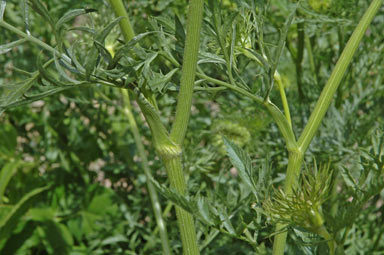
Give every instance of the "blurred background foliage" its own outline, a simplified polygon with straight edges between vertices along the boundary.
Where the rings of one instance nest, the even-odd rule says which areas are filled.
[[[97,86],[67,90],[29,105],[10,109],[0,117],[0,226],[0,254],[161,254],[160,243],[146,188],[145,179],[132,135],[125,116],[121,110],[121,98],[119,89]],[[251,101],[228,91],[212,91],[201,89],[196,92],[185,147],[184,162],[190,193],[205,195],[216,206],[231,215],[234,225],[247,224],[257,245],[244,242],[231,233],[221,233],[203,223],[198,225],[198,233],[204,254],[271,254],[273,228],[253,206],[254,202],[247,187],[239,179],[238,174],[226,155],[222,136],[226,136],[249,154],[254,165],[266,172],[270,177],[264,187],[258,187],[267,195],[270,191],[268,184],[281,185],[287,163],[287,155],[284,142],[269,116]],[[316,157],[317,164],[330,164],[335,173],[336,190],[345,190],[344,201],[353,196],[350,176],[358,178],[366,168],[383,171],[382,131],[384,123],[384,42],[383,38],[384,12],[383,6],[369,29],[339,88],[333,104],[306,156],[309,166]],[[302,1],[287,35],[287,44],[277,68],[284,82],[296,132],[301,132],[318,97],[354,27],[370,2],[365,0],[315,1]],[[260,14],[264,37],[263,45],[269,55],[275,50],[280,30],[289,15],[293,1],[283,0],[228,1],[222,0],[220,14],[223,21],[232,20],[230,26],[236,29],[234,75],[256,93],[266,91],[261,78],[263,69],[244,52],[243,47],[261,50],[250,9],[254,8]],[[346,254],[381,254],[384,250],[383,193],[380,184],[372,197],[364,202],[358,215],[338,216],[345,221],[354,219],[344,237]],[[137,0],[124,1],[137,34],[160,28],[179,39],[183,36],[188,0]],[[87,26],[99,29],[115,18],[106,1],[70,1],[48,0],[44,2],[52,17],[59,17],[72,8],[92,8],[98,11],[75,18],[70,26]],[[21,81],[23,76],[17,70],[35,71],[39,49],[31,44],[25,43],[0,56],[0,84]],[[210,16],[215,14],[207,3],[203,28],[200,69],[216,79],[227,80],[222,50],[218,47]],[[311,234],[293,228],[288,244],[289,254],[322,254],[323,244]],[[166,183],[165,171],[154,152],[148,126],[134,103],[134,110],[148,155],[153,175],[160,183]],[[174,109],[178,78],[177,74],[156,95],[165,123],[169,123]],[[174,254],[181,254],[181,245],[171,202],[161,196],[161,201]],[[32,14],[29,29],[34,36],[52,45],[56,43],[50,27],[37,15]],[[78,55],[83,58],[89,46],[90,34],[66,30],[65,39],[68,46],[75,42],[79,45]],[[8,1],[4,19],[15,26],[24,27],[23,12],[19,1]],[[172,66],[165,60],[156,59],[151,65],[152,70],[169,72]],[[16,35],[4,29],[0,29],[0,45],[19,39]],[[116,26],[106,40],[112,49],[118,45],[119,31]],[[160,48],[157,37],[153,35],[143,39],[142,44],[153,49]],[[183,44],[176,43],[173,48],[176,57],[181,58]],[[281,107],[277,89],[271,95],[274,102]],[[4,221],[4,216],[13,211],[14,220]],[[226,47],[232,43],[229,34],[225,40]],[[327,201],[330,213],[335,200]]]

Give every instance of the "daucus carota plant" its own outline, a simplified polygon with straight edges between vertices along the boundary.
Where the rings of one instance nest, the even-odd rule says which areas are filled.
[[[347,165],[340,167],[329,158],[321,161],[331,162],[311,172],[311,157],[305,157],[336,94],[340,106],[346,97],[338,88],[370,24],[382,5],[383,0],[372,0],[345,46],[340,32],[339,56],[333,56],[328,59],[338,59],[310,114],[303,108],[311,108],[310,98],[317,98],[318,94],[309,95],[308,80],[320,86],[324,79],[324,71],[314,57],[317,49],[314,41],[318,38],[309,31],[306,16],[316,17],[319,22],[345,22],[342,18],[328,19],[324,14],[333,7],[333,1],[214,1],[190,0],[185,16],[175,8],[175,17],[158,16],[147,20],[148,28],[140,27],[140,19],[130,13],[138,12],[126,8],[121,0],[110,0],[107,9],[117,17],[101,25],[92,18],[96,10],[90,8],[70,10],[58,19],[52,18],[46,4],[39,0],[21,1],[23,29],[7,21],[7,1],[3,0],[0,7],[0,27],[5,31],[21,38],[0,45],[0,53],[7,53],[16,47],[30,43],[35,45],[42,51],[36,56],[37,72],[18,70],[26,79],[1,85],[0,111],[31,103],[68,90],[79,88],[100,90],[105,88],[119,90],[117,99],[123,102],[121,109],[128,121],[140,159],[161,242],[163,255],[177,252],[175,240],[163,216],[157,191],[174,204],[183,254],[194,255],[207,252],[220,234],[247,242],[256,253],[282,255],[286,251],[295,254],[291,244],[287,245],[287,238],[315,247],[306,254],[343,254],[354,222],[359,220],[359,211],[383,189],[383,143],[379,133],[373,133],[371,143],[364,144],[369,150],[359,152],[362,174],[352,174]],[[153,174],[140,131],[150,133],[153,148],[166,171],[170,187],[159,183]],[[50,26],[52,40],[43,41],[30,30],[29,8]],[[280,139],[271,128],[264,139],[271,139],[265,150],[272,144],[277,151],[262,154],[258,148],[264,146],[253,139],[254,133],[261,132],[271,120],[275,123],[280,134]],[[0,238],[5,237],[28,207],[22,201],[1,223]],[[201,114],[217,104],[224,110],[229,109],[231,116],[213,121],[202,116],[200,120],[192,120],[193,128],[187,129],[191,116]],[[240,124],[231,121],[237,112],[231,106],[238,104],[245,113],[249,105],[265,110]],[[240,178],[228,185],[222,179],[230,175],[216,176],[217,172],[231,167],[231,175]],[[286,47],[293,61],[294,79],[290,79],[283,62],[287,60]],[[357,89],[356,102],[371,102],[373,92],[365,94]],[[274,180],[273,168],[282,164],[286,164],[286,174]],[[140,110],[148,128],[138,126],[135,110]],[[197,189],[197,176],[188,176],[188,168],[195,168],[203,184]],[[198,136],[189,133],[208,123],[213,125]],[[247,150],[266,156],[263,162],[248,157]],[[273,20],[279,28],[268,23],[268,16],[280,11],[284,14]],[[194,144],[191,140],[200,138],[208,133],[214,134],[203,142]],[[193,100],[205,102],[204,108],[193,109]],[[114,104],[105,91],[98,95],[109,104]],[[296,99],[289,82],[296,81],[298,94]],[[75,20],[92,25],[68,27]],[[271,184],[282,180],[283,188],[271,189]],[[381,234],[375,234],[374,245],[379,247]],[[4,170],[5,181],[10,179],[10,171]],[[311,71],[311,78],[303,77],[306,71]],[[302,164],[310,169],[301,173]],[[193,184],[188,191],[187,177]],[[261,165],[257,170],[253,166],[255,161]],[[224,160],[225,151],[231,161]],[[32,192],[24,201],[35,196]],[[132,107],[130,97],[137,103]],[[378,74],[373,70],[369,77]],[[199,152],[202,143],[206,147]],[[343,186],[343,193],[337,194]],[[268,241],[273,235],[273,243]]]

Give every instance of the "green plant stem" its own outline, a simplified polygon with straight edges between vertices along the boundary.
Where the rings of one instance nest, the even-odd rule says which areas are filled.
[[[295,151],[293,150],[289,152],[289,158],[286,177],[285,179],[284,188],[285,193],[288,195],[292,194],[292,188],[295,184],[297,182],[303,160],[303,153],[298,150]],[[287,237],[287,231],[281,232],[287,225],[281,224],[277,224],[276,229],[278,233],[275,237],[273,247],[273,255],[281,254],[280,255],[284,254],[285,245]]]
[[[302,65],[304,53],[304,40],[305,36],[304,23],[302,22],[298,22],[297,24],[298,44],[298,48],[297,55],[295,61],[296,72],[297,80],[298,92],[300,101],[303,101],[304,97],[302,79]],[[299,11],[296,11],[297,15],[299,15]]]
[[[192,100],[197,63],[198,53],[200,41],[200,33],[203,15],[204,0],[191,0],[189,5],[187,27],[187,33],[184,51],[180,87],[176,111],[175,120],[172,126],[170,137],[172,141],[181,146],[185,137],[191,110]],[[184,255],[195,255],[200,254],[197,239],[195,227],[192,215],[185,211],[180,207],[176,207],[176,213],[182,241]],[[171,185],[179,194],[185,194],[186,186],[183,173],[180,154],[175,157],[162,157],[165,164]]]
[[[3,20],[0,20],[0,26],[1,26],[22,37],[31,42],[36,44],[42,48],[60,57],[65,61],[68,63],[71,63],[71,60],[67,55],[63,54],[52,47],[51,46],[36,38],[23,32],[17,28],[8,23]]]
[[[125,18],[121,19],[119,24],[121,28],[121,30],[125,40],[128,42],[128,41],[132,40],[135,35],[133,28],[130,21],[129,17],[121,0],[109,0],[110,3],[117,17],[123,17]]]
[[[317,84],[318,82],[318,72],[316,70],[315,62],[314,60],[312,48],[311,42],[309,37],[306,33],[305,35],[305,46],[307,53],[309,62],[310,70],[311,68],[311,73],[314,74],[314,78],[316,82]]]
[[[210,77],[204,74],[197,72],[199,73],[196,73],[197,76],[209,82],[222,86],[237,92],[252,99],[253,100],[258,104],[262,106],[264,103],[264,102],[263,98],[257,95],[255,95],[244,89],[233,85],[229,83]]]
[[[178,223],[180,231],[183,248],[183,255],[199,255],[199,248],[197,244],[197,239],[195,227],[192,215],[180,207],[179,206],[175,206]],[[164,162],[171,185],[179,194],[184,195],[186,194],[186,186],[182,169],[181,156],[176,156],[164,160]]]
[[[181,144],[185,136],[191,111],[192,99],[197,63],[198,53],[200,42],[200,34],[203,15],[204,0],[191,0],[188,13],[187,34],[186,39],[183,60],[180,87],[176,111],[175,120],[172,127],[170,137],[176,144]]]
[[[285,118],[286,116],[287,121],[291,127],[292,129],[292,123],[291,118],[288,101],[286,95],[283,82],[282,81],[280,74],[276,71],[274,77],[278,85],[281,98],[284,110]]]
[[[192,0],[189,7],[187,30],[187,34],[182,68],[181,81],[175,120],[173,124],[171,133],[169,136],[160,119],[157,111],[148,102],[140,91],[135,91],[139,105],[151,129],[154,140],[155,148],[163,161],[170,181],[171,187],[181,194],[185,194],[186,186],[182,169],[181,158],[181,144],[184,139],[190,115],[196,68],[203,12],[204,0]],[[194,223],[192,215],[180,208],[176,206],[176,213],[181,234],[181,238],[183,246],[183,254],[188,255],[198,255],[199,251]],[[125,23],[128,17],[124,9],[119,11],[125,18],[120,21]],[[123,4],[112,4],[113,9],[123,9]],[[125,26],[121,26],[122,30],[130,24],[126,23]],[[126,31],[125,36],[129,36],[130,32]],[[110,3],[116,2],[122,0],[114,0]]]
[[[318,129],[321,122],[330,105],[332,99],[353,56],[364,34],[372,20],[382,4],[384,0],[373,0],[354,31],[346,46],[337,62],[335,67],[321,94],[311,115],[307,124],[298,140],[298,144],[301,151],[306,151],[309,145]]]
[[[148,162],[143,143],[141,140],[141,136],[134,117],[130,103],[129,95],[127,90],[120,90],[123,96],[124,104],[123,110],[127,118],[130,125],[130,128],[133,134],[135,142],[141,161],[141,165],[143,169],[146,176],[146,180],[148,191],[150,198],[156,221],[159,232],[162,245],[163,253],[165,255],[171,255],[171,250],[169,246],[168,236],[165,223],[163,219],[162,214],[160,203],[154,186],[150,179],[151,174]]]
[[[327,241],[327,245],[328,245],[330,251],[330,255],[334,255],[335,253],[336,244],[332,237],[329,233],[324,225],[321,225],[317,231],[318,235],[322,237]]]
[[[343,76],[368,26],[382,4],[383,0],[373,0],[371,4],[355,29],[344,50],[319,98],[307,124],[304,129],[297,143],[298,146],[297,151],[290,151],[286,178],[284,188],[286,194],[291,194],[293,184],[297,182],[303,160],[303,154],[307,149],[315,134],[325,114],[328,109],[332,99]],[[273,248],[273,255],[283,255],[287,236],[287,232],[283,232],[276,235]],[[276,233],[280,231],[286,226],[279,224],[276,229]]]
[[[129,95],[127,90],[120,89],[123,97],[124,105],[123,109],[128,119],[135,141],[137,149],[141,159],[143,169],[146,176],[147,185],[150,198],[161,240],[163,253],[165,255],[171,255],[171,249],[170,249],[168,236],[166,226],[162,216],[162,212],[159,200],[154,186],[150,179],[151,174],[147,158],[145,151],[144,146],[141,140],[141,136],[134,117],[130,103]],[[124,17],[120,22],[121,31],[122,31],[124,38],[127,42],[134,38],[134,32],[132,27],[127,13],[121,0],[110,0],[111,5],[117,17],[121,17],[120,16]]]

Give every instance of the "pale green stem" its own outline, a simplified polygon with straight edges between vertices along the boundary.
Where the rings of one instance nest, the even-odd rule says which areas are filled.
[[[329,233],[324,225],[321,225],[317,231],[317,234],[322,237],[327,241],[327,245],[328,245],[330,251],[330,255],[334,255],[335,253],[336,244],[332,237]]]
[[[142,110],[145,117],[148,122],[152,132],[156,149],[163,161],[165,165],[171,186],[182,195],[186,193],[186,186],[182,169],[180,145],[184,139],[190,115],[197,60],[203,12],[204,0],[191,0],[188,15],[187,34],[182,69],[180,91],[179,93],[175,119],[170,136],[164,128],[157,111],[149,104],[140,91],[135,91],[138,98],[139,105]],[[180,230],[183,247],[183,254],[188,255],[198,255],[199,251],[194,223],[192,215],[185,211],[180,207],[176,207],[176,213]],[[127,17],[125,12],[123,16]]]
[[[121,91],[124,101],[124,105],[123,109],[128,119],[135,141],[142,164],[141,164],[145,174],[146,175],[148,191],[150,198],[156,221],[159,232],[162,245],[163,255],[170,255],[171,253],[166,226],[162,216],[162,212],[159,200],[154,186],[150,179],[151,174],[149,166],[148,161],[138,128],[131,108],[129,96],[128,91],[122,89]],[[134,38],[134,32],[132,27],[127,13],[121,0],[110,0],[111,5],[117,17],[124,17],[120,22],[121,31],[122,31],[124,38],[127,42]]]
[[[196,69],[197,65],[198,52],[200,43],[200,33],[202,24],[204,0],[191,0],[189,5],[187,27],[187,33],[184,51],[181,79],[175,118],[170,135],[171,140],[177,144],[182,145],[186,132],[190,116]],[[196,255],[200,254],[197,239],[195,227],[192,215],[185,211],[180,207],[176,207],[176,212],[183,245],[183,255]],[[163,158],[171,184],[180,194],[185,194],[186,188],[181,161],[181,154],[176,157]]]
[[[368,26],[371,22],[376,13],[382,4],[383,0],[374,0],[363,16],[348,42],[327,83],[323,90],[312,114],[298,141],[298,146],[297,151],[290,151],[287,173],[284,189],[286,194],[291,194],[293,185],[297,180],[303,160],[303,154],[307,149],[315,134],[325,114],[328,109],[332,99],[341,80]],[[287,236],[287,231],[276,235],[273,248],[273,255],[283,255]],[[285,226],[280,224],[276,227],[276,232],[281,231]]]
[[[284,110],[285,118],[286,116],[287,121],[291,127],[292,129],[292,125],[290,113],[289,106],[285,91],[283,82],[282,81],[280,74],[276,71],[274,77],[278,85],[281,98]]]
[[[332,99],[344,75],[347,68],[350,63],[355,52],[364,34],[372,20],[382,4],[383,0],[374,0],[369,7],[355,29],[353,33],[335,66],[332,73],[323,90],[310,117],[308,122],[298,140],[298,144],[301,151],[306,151],[309,145],[318,129],[320,124],[330,105]]]
[[[190,3],[188,15],[187,32],[183,59],[180,89],[178,97],[178,101],[176,111],[175,120],[172,127],[170,137],[176,144],[182,144],[185,136],[191,111],[192,99],[197,63],[198,53],[200,42],[200,34],[203,15],[204,0],[191,0]]]
[[[122,33],[124,37],[124,38],[127,42],[133,39],[135,35],[134,30],[130,22],[130,21],[129,17],[121,0],[109,0],[110,3],[117,17],[123,17],[125,18],[121,19],[119,24],[121,28]]]
[[[316,68],[313,55],[312,48],[311,44],[310,39],[306,33],[305,35],[305,46],[306,48],[309,61],[309,65],[311,70],[311,72],[314,76],[316,83],[318,82],[318,70],[317,72]]]
[[[176,205],[176,214],[180,231],[183,248],[183,255],[199,255],[199,248],[197,244],[197,237],[194,222],[192,215],[180,207]],[[182,195],[186,195],[186,186],[182,169],[181,156],[176,156],[164,160],[165,168],[166,166],[168,176],[170,181],[171,187],[175,188],[178,193]]]

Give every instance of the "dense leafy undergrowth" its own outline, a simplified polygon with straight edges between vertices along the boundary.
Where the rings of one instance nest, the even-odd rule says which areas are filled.
[[[288,162],[286,144],[270,114],[254,101],[223,86],[219,82],[224,81],[256,95],[267,95],[280,109],[284,108],[279,91],[279,85],[285,90],[291,113],[293,130],[296,136],[300,135],[321,92],[354,29],[370,2],[365,0],[309,1],[261,0],[233,1],[205,1],[193,105],[182,156],[188,194],[182,197],[169,187],[166,171],[153,146],[151,132],[135,100],[132,109],[137,122],[159,198],[173,254],[183,254],[174,210],[175,204],[192,213],[196,222],[197,236],[201,254],[272,254],[275,224],[284,224],[283,231],[288,231],[286,254],[328,254],[333,244],[336,254],[384,254],[384,42],[383,38],[384,8],[380,9],[366,33],[333,99],[331,106],[305,156],[304,168],[292,194],[285,194],[283,188]],[[5,110],[0,119],[0,254],[8,255],[15,254],[162,254],[159,232],[152,209],[141,158],[125,114],[120,88],[137,88],[160,113],[165,127],[171,127],[177,99],[186,30],[187,2],[179,0],[139,1],[124,1],[137,36],[131,43],[124,44],[113,11],[107,1],[0,1],[5,8],[3,21],[53,47],[53,52],[27,40],[11,43],[21,39],[20,35],[2,25],[0,35],[0,111]],[[278,73],[281,84],[270,86],[275,68]],[[73,65],[69,65],[60,53],[70,57]],[[78,13],[67,14],[76,8]],[[322,227],[328,234],[328,241]]]

